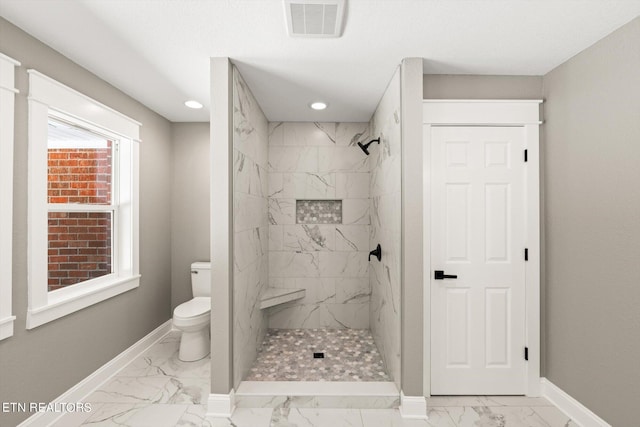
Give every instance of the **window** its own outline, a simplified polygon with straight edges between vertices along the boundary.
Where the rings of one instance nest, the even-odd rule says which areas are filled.
[[[30,85],[29,112],[29,307],[26,327],[30,329],[139,286],[138,245],[138,191],[139,123],[33,70],[29,70]]]
[[[103,136],[50,117],[48,125],[47,191],[48,207],[48,290],[52,291],[80,283],[91,279],[113,274],[113,263],[112,226],[117,223],[118,205],[118,191],[113,185],[114,151],[119,144],[116,138]]]
[[[0,53],[0,207],[0,340],[4,339],[13,335],[13,325],[15,318],[12,313],[12,242],[13,226],[12,222],[13,202],[13,163],[14,125],[14,109],[15,95],[18,91],[14,87],[14,79],[15,67],[20,65],[20,63]]]

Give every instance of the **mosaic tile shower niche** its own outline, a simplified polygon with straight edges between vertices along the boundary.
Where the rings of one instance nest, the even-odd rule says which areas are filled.
[[[342,224],[342,200],[296,200],[296,224]]]

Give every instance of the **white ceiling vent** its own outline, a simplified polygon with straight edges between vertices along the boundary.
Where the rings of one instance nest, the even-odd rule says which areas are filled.
[[[293,37],[307,37],[328,38],[341,36],[345,4],[346,0],[284,0],[285,13],[289,35]]]

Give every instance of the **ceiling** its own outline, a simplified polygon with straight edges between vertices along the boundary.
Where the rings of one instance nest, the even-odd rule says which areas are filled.
[[[426,74],[465,74],[542,75],[636,17],[640,15],[640,0],[348,0],[343,37],[331,39],[290,38],[287,34],[282,0],[0,0],[0,15],[157,112],[171,121],[209,121],[209,57],[230,57],[243,75],[269,120],[308,121],[368,121],[395,69],[403,57],[423,57]],[[308,104],[316,99],[329,103],[329,108],[321,113],[309,109]],[[194,98],[206,106],[201,110],[187,109],[182,102]]]

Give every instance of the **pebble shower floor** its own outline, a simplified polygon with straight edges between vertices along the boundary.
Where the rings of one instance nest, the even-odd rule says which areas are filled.
[[[391,381],[370,331],[363,329],[270,329],[267,333],[259,354],[246,379],[250,381]],[[314,353],[324,353],[324,358],[314,358]]]

